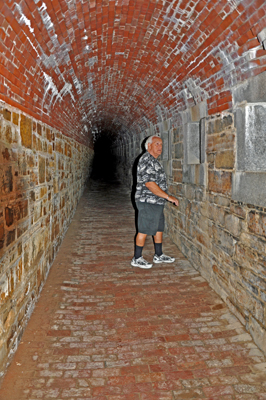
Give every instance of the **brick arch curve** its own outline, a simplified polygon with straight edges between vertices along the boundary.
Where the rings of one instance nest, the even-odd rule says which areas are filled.
[[[93,132],[104,129],[106,125],[115,131],[129,131],[137,134],[141,128],[145,128],[145,119],[155,124],[158,119],[157,106],[162,107],[174,122],[178,117],[178,112],[190,105],[206,99],[209,114],[228,110],[232,105],[230,88],[242,81],[265,70],[265,52],[257,36],[266,26],[265,2],[261,0],[217,0],[213,1],[201,0],[155,0],[151,1],[135,0],[117,0],[113,1],[99,0],[84,1],[78,0],[25,0],[17,1],[9,0],[0,4],[1,65],[0,99],[14,106],[83,143],[93,140]]]

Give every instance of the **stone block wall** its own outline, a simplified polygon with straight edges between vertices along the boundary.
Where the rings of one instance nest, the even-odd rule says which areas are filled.
[[[245,203],[232,197],[234,177],[236,173],[237,139],[237,127],[235,123],[235,115],[229,112],[210,116],[204,118],[205,142],[205,156],[206,186],[202,185],[199,178],[200,164],[196,166],[194,183],[185,183],[183,175],[183,145],[184,127],[180,126],[174,130],[172,151],[173,155],[173,173],[170,182],[170,192],[181,200],[178,208],[168,204],[166,208],[166,216],[169,235],[181,250],[228,305],[232,311],[246,327],[260,348],[266,353],[266,208],[257,205]]]
[[[18,110],[3,104],[0,110],[0,367],[0,374],[6,364],[9,356],[14,352],[21,337],[27,320],[31,313],[47,276],[51,265],[74,213],[88,176],[93,155],[93,150],[65,136],[60,132],[24,114]]]

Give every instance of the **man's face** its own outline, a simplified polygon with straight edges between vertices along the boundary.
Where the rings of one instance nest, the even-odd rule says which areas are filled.
[[[162,151],[162,139],[158,138],[153,138],[152,143],[150,144],[148,144],[148,152],[155,158],[159,157],[161,155]]]

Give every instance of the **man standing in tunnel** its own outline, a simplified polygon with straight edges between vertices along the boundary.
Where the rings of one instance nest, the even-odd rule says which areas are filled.
[[[164,214],[163,212],[165,201],[169,201],[178,206],[179,202],[175,197],[168,195],[167,190],[167,182],[166,175],[158,159],[162,152],[162,139],[158,136],[150,136],[145,143],[146,153],[140,158],[137,169],[137,182],[135,198],[136,204],[138,211],[138,233],[136,237],[135,253],[131,263],[132,266],[146,269],[151,268],[153,264],[147,262],[142,256],[142,252],[146,239],[147,235],[152,235],[154,239],[155,253],[153,260],[154,263],[173,263],[175,259],[164,254],[162,250],[162,243],[164,227]]]

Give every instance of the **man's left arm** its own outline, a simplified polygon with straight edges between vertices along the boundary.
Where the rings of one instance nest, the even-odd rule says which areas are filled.
[[[164,191],[154,182],[146,182],[145,184],[148,189],[155,195],[173,203],[177,206],[179,205],[179,200],[174,197],[169,195]]]

